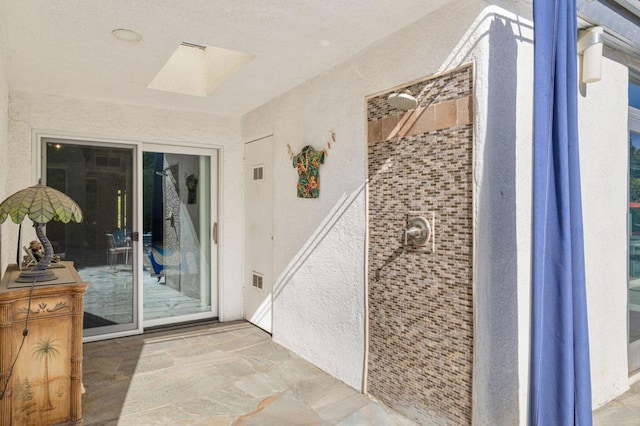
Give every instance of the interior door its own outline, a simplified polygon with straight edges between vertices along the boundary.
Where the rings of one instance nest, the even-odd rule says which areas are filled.
[[[245,251],[244,274],[244,318],[268,332],[272,330],[273,250],[273,137],[268,137],[245,144],[245,164],[244,168],[245,196],[245,214],[244,241]]]

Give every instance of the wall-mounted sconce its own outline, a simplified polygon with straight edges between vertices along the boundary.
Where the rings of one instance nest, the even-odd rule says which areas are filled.
[[[604,40],[604,36],[603,27],[596,26],[578,32],[578,38],[577,49],[582,58],[581,63],[581,79],[582,83],[590,83],[599,81],[601,79],[602,59]]]

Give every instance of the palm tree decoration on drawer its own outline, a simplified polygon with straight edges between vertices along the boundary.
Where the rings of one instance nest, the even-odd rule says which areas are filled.
[[[45,366],[45,388],[44,401],[45,405],[44,410],[50,410],[54,409],[50,396],[49,383],[49,359],[54,358],[59,354],[59,345],[55,343],[57,339],[53,339],[49,336],[38,341],[34,346],[33,354],[36,358],[44,360]]]
[[[5,199],[0,205],[0,224],[2,224],[9,215],[14,223],[20,224],[26,215],[33,221],[36,233],[44,249],[44,257],[30,270],[23,270],[16,282],[37,282],[55,280],[56,276],[53,271],[47,269],[53,256],[53,250],[51,244],[47,238],[44,231],[45,224],[52,220],[68,223],[71,221],[82,222],[82,212],[78,205],[66,194],[44,185],[39,180],[38,184],[19,191]]]

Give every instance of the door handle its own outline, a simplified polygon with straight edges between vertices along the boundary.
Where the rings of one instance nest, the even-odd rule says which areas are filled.
[[[218,244],[218,224],[216,221],[213,226],[213,229],[212,236],[215,244]]]

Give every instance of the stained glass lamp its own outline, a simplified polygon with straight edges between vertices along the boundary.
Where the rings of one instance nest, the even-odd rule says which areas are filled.
[[[0,205],[0,225],[10,216],[14,223],[20,224],[26,215],[33,221],[36,233],[44,249],[44,255],[33,268],[22,271],[16,282],[38,282],[54,280],[57,278],[54,272],[48,268],[53,256],[53,249],[44,231],[45,224],[53,220],[65,223],[71,222],[82,222],[82,212],[78,205],[66,194],[44,185],[39,180],[38,184],[19,191],[5,199]]]

